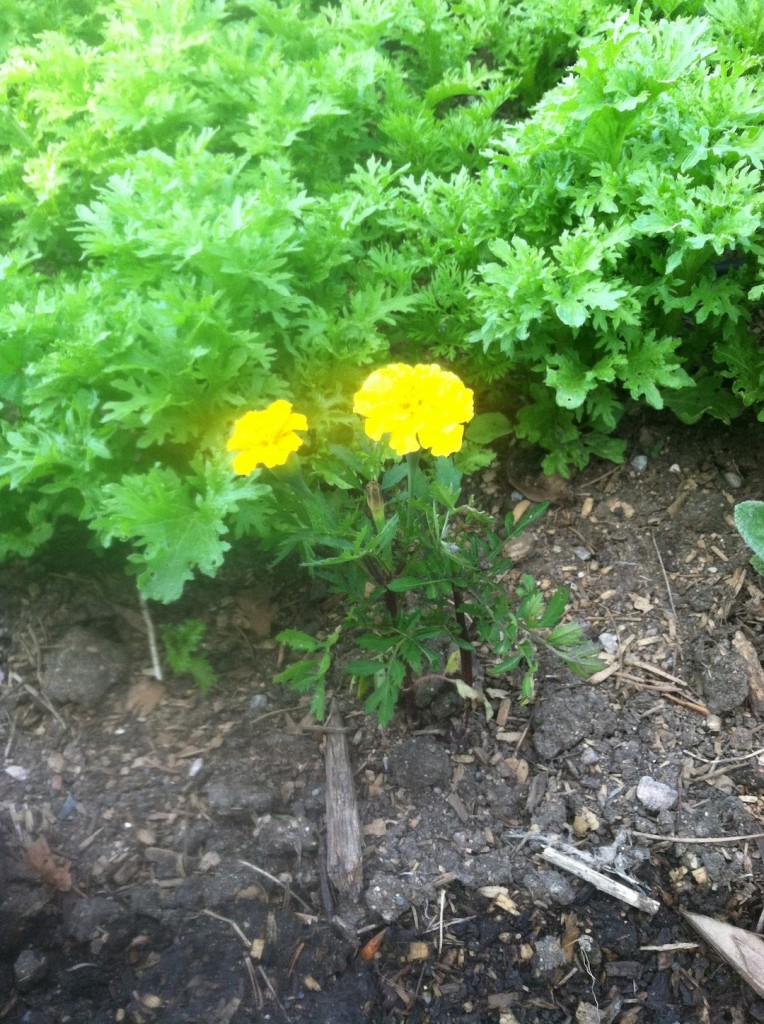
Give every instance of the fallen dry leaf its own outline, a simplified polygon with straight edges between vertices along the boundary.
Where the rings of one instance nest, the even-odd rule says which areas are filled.
[[[714,949],[754,990],[759,996],[764,997],[764,940],[757,934],[719,921],[707,916],[689,912],[683,912],[683,916]]]
[[[618,499],[614,499],[608,503],[608,508],[616,517],[629,519],[633,517],[634,513],[634,507],[628,503]]]
[[[242,618],[245,628],[249,629],[260,639],[265,639],[270,636],[273,622],[277,612],[271,603],[270,589],[263,585],[239,593],[236,597],[236,606]]]
[[[570,483],[556,473],[548,477],[541,473],[531,477],[522,476],[512,467],[508,467],[507,476],[512,486],[532,502],[548,501],[554,503],[565,503],[572,500],[573,494]]]
[[[596,815],[588,808],[583,808],[575,817],[573,823],[573,830],[576,836],[580,838],[585,836],[591,831],[595,831],[599,829],[600,823]]]
[[[623,1013],[619,1021],[619,1024],[638,1024],[638,1020],[643,1008],[640,1005],[635,1007],[631,1007]]]
[[[572,962],[575,950],[575,946],[580,934],[580,927],[577,919],[574,913],[562,914],[562,921],[564,928],[561,944],[565,954],[566,959],[568,963]]]
[[[367,836],[380,837],[386,834],[387,829],[384,819],[377,818],[362,827],[362,833]]]
[[[427,960],[430,955],[430,948],[428,943],[420,941],[414,941],[409,943],[409,947],[407,959],[410,961]]]
[[[622,998],[617,989],[612,988],[608,994],[611,1003],[603,1007],[589,1004],[581,1001],[578,1006],[576,1012],[576,1024],[612,1024],[622,1007]]]
[[[43,881],[61,891],[70,891],[73,886],[69,862],[64,858],[54,856],[45,839],[40,837],[25,851],[24,860],[31,869],[39,874]]]
[[[499,907],[507,912],[516,916],[520,916],[520,911],[515,901],[511,899],[507,887],[499,885],[487,885],[479,888],[479,893],[492,901],[493,904]]]
[[[745,664],[747,672],[749,685],[749,697],[754,711],[760,715],[764,710],[764,670],[758,656],[756,649],[742,631],[737,631],[733,638],[733,646]]]
[[[143,678],[134,683],[128,692],[125,705],[125,710],[139,718],[146,717],[156,709],[163,699],[166,693],[166,689],[159,681]]]
[[[514,563],[518,563],[530,556],[534,549],[536,541],[535,535],[531,531],[527,531],[505,543],[502,549],[502,555],[510,560]]]
[[[363,959],[367,961],[372,961],[379,950],[387,930],[386,928],[378,932],[370,939],[366,943],[360,950],[360,954]]]

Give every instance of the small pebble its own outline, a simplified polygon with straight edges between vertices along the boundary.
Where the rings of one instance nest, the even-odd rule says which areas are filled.
[[[676,462],[669,467],[669,473],[680,475],[682,471],[680,466]]]
[[[724,478],[728,485],[732,489],[737,489],[741,487],[742,483],[742,478],[737,473],[729,471],[724,474]]]
[[[604,632],[597,637],[603,649],[606,653],[611,655],[616,653],[618,647],[619,639],[617,635],[608,632]]]
[[[250,710],[261,710],[267,707],[268,703],[268,699],[267,695],[258,693],[253,695],[250,700],[249,705]]]
[[[59,820],[65,820],[70,817],[77,807],[76,799],[70,794],[67,795],[61,808],[58,815]]]
[[[705,723],[706,729],[710,732],[717,733],[721,731],[722,727],[722,720],[717,714],[709,714],[705,719]]]
[[[631,466],[638,472],[642,472],[647,468],[648,460],[647,456],[641,455],[634,455],[630,461]]]
[[[636,793],[637,798],[648,810],[655,811],[667,810],[673,806],[679,795],[677,790],[648,776],[643,776],[639,781]]]
[[[586,766],[592,765],[598,763],[600,759],[599,755],[596,750],[590,747],[585,747],[581,755],[581,763]]]
[[[574,546],[572,550],[577,557],[581,560],[585,562],[590,560],[593,554],[585,547],[580,545],[578,546]]]

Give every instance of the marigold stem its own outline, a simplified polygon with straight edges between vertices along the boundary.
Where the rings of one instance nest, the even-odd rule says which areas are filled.
[[[459,610],[462,603],[463,597],[461,590],[454,584],[452,584],[452,593],[454,602],[455,616],[458,625],[461,638],[467,643],[471,643],[468,624],[465,613]],[[471,650],[459,647],[462,680],[467,686],[472,686],[474,677],[473,668],[473,658]]]

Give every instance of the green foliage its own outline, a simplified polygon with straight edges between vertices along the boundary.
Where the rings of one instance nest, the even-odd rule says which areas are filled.
[[[562,587],[546,598],[529,575],[523,576],[514,594],[503,581],[513,565],[502,553],[507,540],[519,535],[546,511],[543,503],[528,510],[516,524],[509,513],[498,532],[492,519],[469,502],[460,503],[461,475],[451,458],[439,458],[425,471],[416,454],[382,472],[379,447],[356,442],[348,453],[349,492],[340,492],[340,500],[331,503],[319,492],[311,492],[292,470],[277,486],[285,551],[298,546],[309,569],[346,598],[346,620],[325,641],[296,630],[285,630],[276,638],[304,657],[275,678],[302,692],[312,692],[312,712],[323,717],[327,682],[332,676],[332,649],[343,634],[362,653],[344,666],[368,713],[375,713],[383,726],[389,722],[402,694],[410,704],[419,677],[447,672],[442,648],[449,643],[461,652],[461,671],[454,673],[453,683],[465,697],[479,695],[472,685],[473,659],[477,645],[487,645],[494,658],[493,674],[502,677],[519,672],[521,700],[532,701],[539,643],[553,650],[573,671],[585,676],[599,666],[597,646],[587,642],[579,625],[562,622],[570,593]],[[363,512],[365,483],[378,474],[383,504],[375,497],[370,516]],[[478,433],[492,425],[489,421],[479,426]]]
[[[289,629],[277,634],[276,640],[285,644],[295,651],[312,655],[294,663],[275,677],[275,681],[286,684],[297,692],[304,693],[312,693],[310,708],[312,714],[319,720],[323,720],[325,714],[327,677],[332,665],[332,650],[340,637],[340,629],[336,630],[322,641],[299,630]]]
[[[473,343],[483,351],[475,360],[476,373],[520,378],[531,400],[518,411],[518,433],[548,449],[547,471],[584,464],[592,453],[618,458],[618,443],[608,437],[622,414],[626,397],[660,408],[667,405],[688,423],[707,413],[727,421],[749,405],[764,415],[764,354],[749,328],[753,305],[761,299],[762,211],[761,167],[764,156],[764,80],[744,52],[721,62],[716,53],[730,41],[726,21],[694,18],[660,21],[624,15],[586,40],[569,77],[546,93],[527,119],[505,124],[489,150],[490,162],[478,179],[430,179],[417,185],[417,205],[428,219],[434,195],[443,208],[461,203],[459,238],[438,238],[443,257],[458,261],[451,271],[471,300],[466,307],[457,295],[444,296],[450,307],[440,335],[430,332],[437,352],[448,357]],[[444,293],[433,275],[432,292]]]
[[[120,543],[145,595],[170,602],[194,572],[215,573],[232,539],[248,532],[270,546],[277,509],[268,485],[232,483],[219,461],[230,425],[240,411],[285,395],[300,405],[316,429],[305,464],[326,485],[347,487],[352,471],[329,453],[349,429],[348,399],[364,369],[392,358],[453,361],[477,391],[501,384],[512,430],[546,450],[545,468],[565,473],[596,455],[618,460],[623,447],[612,435],[628,401],[670,408],[686,423],[710,414],[726,422],[748,407],[764,417],[764,353],[749,324],[764,295],[762,232],[764,129],[761,1],[709,0],[704,18],[700,0],[648,0],[633,14],[606,0],[469,0],[346,0],[326,6],[303,0],[110,0],[99,6],[78,0],[7,1],[0,19],[0,556],[29,555],[75,518],[89,525],[99,543]],[[461,470],[475,470],[492,458],[475,437],[458,455]]]
[[[179,675],[190,675],[203,695],[210,691],[217,678],[206,656],[199,651],[206,631],[206,625],[199,619],[189,619],[177,625],[163,627],[162,634],[167,661],[173,672]]]
[[[755,552],[750,562],[757,572],[764,575],[764,502],[749,500],[735,506],[734,513],[735,524],[744,541]]]

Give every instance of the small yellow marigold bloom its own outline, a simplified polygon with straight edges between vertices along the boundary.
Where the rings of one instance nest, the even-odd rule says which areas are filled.
[[[434,364],[409,365],[397,362],[381,368],[370,375],[355,396],[354,412],[366,418],[365,429],[368,436],[377,441],[389,433],[389,445],[399,456],[416,451],[420,448],[430,448],[434,456],[446,456],[458,451],[462,447],[464,424],[473,417],[473,392],[464,385],[457,375]]]
[[[292,453],[302,445],[304,441],[294,432],[308,430],[307,419],[303,414],[293,412],[291,403],[284,400],[276,400],[264,410],[248,412],[236,421],[232,435],[227,443],[227,451],[237,452],[233,460],[234,471],[241,475],[247,475],[260,465],[271,468],[283,465]]]

